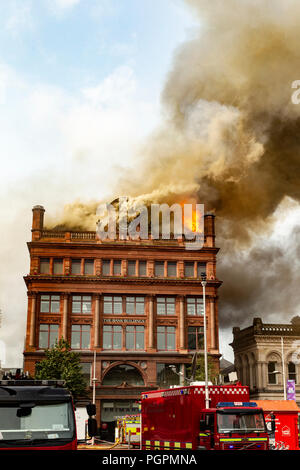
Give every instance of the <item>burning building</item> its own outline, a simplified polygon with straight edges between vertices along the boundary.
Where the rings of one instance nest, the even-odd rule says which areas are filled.
[[[200,250],[186,250],[183,240],[175,239],[99,240],[96,231],[46,229],[44,225],[44,208],[36,205],[33,209],[32,239],[28,244],[30,256],[30,273],[24,277],[28,292],[28,306],[26,340],[24,355],[24,369],[34,375],[36,363],[44,357],[44,351],[61,338],[66,339],[74,350],[79,352],[83,369],[91,385],[94,355],[96,351],[96,400],[99,422],[113,423],[116,416],[135,412],[141,391],[183,383],[186,365],[190,365],[195,351],[203,351],[203,294],[201,284],[201,273],[205,272],[207,277],[206,296],[207,342],[208,350],[212,362],[218,369],[219,359],[218,289],[221,283],[216,276],[216,257],[219,249],[215,245],[215,216],[207,213],[204,218],[204,244]]]

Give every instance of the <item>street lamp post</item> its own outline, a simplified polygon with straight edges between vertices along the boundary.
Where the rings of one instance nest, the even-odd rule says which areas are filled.
[[[207,282],[205,273],[201,273],[201,283],[203,290],[203,307],[204,329],[204,355],[205,377],[205,404],[206,408],[209,408],[209,402],[208,381],[208,370],[207,349],[207,339],[206,314],[205,289]]]
[[[92,384],[93,388],[93,403],[95,406],[96,390],[96,384],[97,380],[96,375],[96,351],[94,351],[94,355],[93,372]],[[92,437],[92,445],[96,444],[95,443],[95,437]]]
[[[281,347],[282,365],[282,374],[283,382],[284,400],[288,399],[287,398],[286,387],[286,377],[285,372],[284,355],[283,338],[282,336],[281,338]]]

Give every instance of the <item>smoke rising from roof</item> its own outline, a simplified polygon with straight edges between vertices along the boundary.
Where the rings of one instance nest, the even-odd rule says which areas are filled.
[[[300,76],[300,3],[296,0],[226,0],[226,4],[220,0],[185,0],[199,18],[199,30],[177,51],[162,94],[164,122],[146,141],[137,162],[136,171],[123,172],[118,180],[113,197],[118,194],[136,197],[146,202],[178,202],[185,200],[202,202],[218,216],[218,242],[222,249],[220,277],[224,280],[220,301],[220,321],[223,326],[239,324],[250,311],[266,319],[274,313],[291,316],[298,312],[299,298],[294,289],[299,280],[299,270],[293,268],[293,263],[299,253],[299,230],[295,228],[288,251],[274,242],[253,246],[257,240],[253,234],[268,233],[271,229],[276,209],[288,199],[300,201],[300,108],[291,102],[292,82]],[[72,218],[79,218],[82,227],[94,229],[96,218],[93,212],[75,203],[66,209],[62,223],[72,223]],[[242,256],[239,250],[248,247]]]

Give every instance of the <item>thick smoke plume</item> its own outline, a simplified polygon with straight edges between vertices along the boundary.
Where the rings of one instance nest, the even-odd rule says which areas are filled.
[[[278,321],[297,313],[299,298],[292,294],[295,281],[289,282],[290,266],[299,247],[298,232],[293,233],[293,246],[288,250],[272,245],[253,246],[253,234],[262,233],[271,229],[274,212],[285,199],[300,201],[300,108],[291,102],[292,82],[300,77],[300,3],[296,0],[185,0],[199,18],[199,28],[177,52],[162,94],[164,124],[151,135],[141,151],[136,170],[120,176],[113,198],[118,194],[136,197],[147,202],[175,202],[196,200],[205,204],[207,209],[215,212],[218,217],[219,244],[223,250],[221,277],[225,281],[221,298],[220,321],[224,326],[239,324],[250,311],[267,319],[273,312],[282,312],[282,317]],[[75,213],[80,215],[81,226],[93,229],[96,218],[92,211],[84,209]],[[79,205],[73,204],[65,212],[63,223],[72,223],[73,211]],[[277,290],[286,290],[282,299]],[[241,257],[239,250],[248,247]],[[299,284],[299,271],[294,274]]]

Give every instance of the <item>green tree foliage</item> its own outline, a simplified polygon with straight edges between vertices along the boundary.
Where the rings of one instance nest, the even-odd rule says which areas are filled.
[[[74,398],[83,397],[87,395],[87,388],[80,363],[80,356],[77,352],[72,352],[69,343],[63,339],[60,339],[53,347],[45,351],[45,359],[44,359],[36,365],[36,373],[35,378],[41,380],[64,380],[67,388],[72,394]]]
[[[203,354],[201,355],[197,355],[197,363],[195,372],[194,377],[194,381],[205,381],[205,369],[204,356]],[[208,381],[211,381],[212,383],[216,383],[218,378],[218,373],[216,369],[215,365],[211,357],[208,356]],[[186,370],[186,374],[187,378],[191,378],[192,368],[192,366],[188,366]]]

